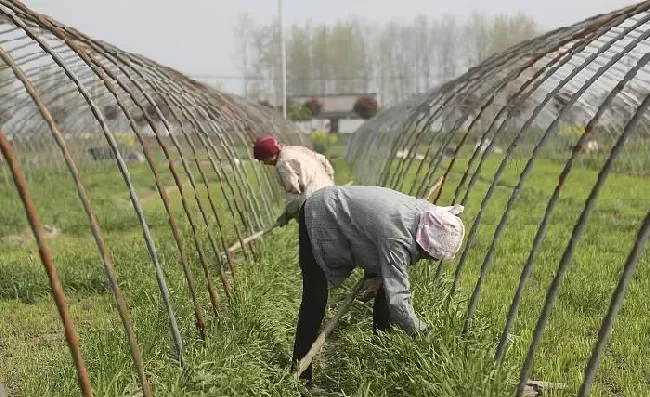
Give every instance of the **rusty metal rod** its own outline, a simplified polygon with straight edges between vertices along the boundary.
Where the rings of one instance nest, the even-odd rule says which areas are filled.
[[[78,336],[68,309],[64,292],[55,267],[53,263],[51,252],[44,236],[45,232],[39,218],[37,209],[27,189],[25,177],[15,157],[13,150],[4,133],[0,130],[0,149],[11,170],[14,183],[25,208],[26,215],[39,249],[40,258],[50,283],[51,293],[64,326],[65,337],[71,353],[77,372],[77,379],[84,397],[92,397],[93,393],[89,376],[82,356],[80,352]]]

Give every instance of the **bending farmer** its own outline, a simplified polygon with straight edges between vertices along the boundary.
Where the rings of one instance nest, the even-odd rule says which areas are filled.
[[[253,149],[255,159],[261,161],[266,164],[275,166],[280,181],[286,193],[286,210],[277,220],[277,226],[285,226],[292,218],[297,218],[299,210],[305,199],[315,191],[325,186],[334,186],[334,171],[329,161],[322,155],[302,146],[281,146],[272,135],[265,135],[255,140]]]
[[[375,298],[373,309],[373,331],[386,330],[394,323],[412,336],[421,331],[426,331],[427,327],[417,316],[411,304],[409,279],[407,269],[421,259],[426,258],[448,261],[454,258],[464,239],[464,224],[458,216],[463,210],[463,206],[441,207],[387,188],[372,186],[335,186],[322,188],[312,194],[300,209],[299,226],[299,259],[303,281],[302,300],[299,311],[293,355],[293,364],[305,356],[318,336],[327,303],[329,286],[339,287],[358,265],[367,273],[380,275],[381,286]],[[311,383],[312,365],[300,377]]]

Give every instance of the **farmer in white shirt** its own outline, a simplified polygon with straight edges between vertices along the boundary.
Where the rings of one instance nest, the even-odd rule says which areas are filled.
[[[286,193],[286,210],[276,221],[277,226],[284,226],[292,219],[297,219],[299,210],[306,199],[315,191],[326,186],[334,186],[334,170],[326,157],[303,146],[283,146],[271,135],[265,135],[256,139],[253,149],[255,159],[275,167],[281,183]],[[367,283],[359,297],[363,302],[373,299],[381,283],[376,274],[367,271],[363,273]]]
[[[426,324],[418,318],[411,303],[408,268],[424,258],[448,261],[453,259],[461,246],[465,232],[463,222],[458,216],[463,210],[463,206],[441,207],[387,188],[374,186],[332,186],[322,188],[312,194],[300,209],[299,224],[299,260],[302,274],[303,286],[293,353],[293,364],[305,356],[316,339],[323,319],[330,287],[338,287],[350,276],[354,268],[360,266],[366,273],[379,275],[380,285],[373,307],[373,332],[389,329],[394,323],[411,336],[428,329]],[[311,365],[302,373],[301,378],[311,383],[312,370]]]
[[[329,161],[322,155],[302,146],[281,146],[271,134],[257,138],[253,146],[254,158],[266,164],[274,166],[276,170],[281,183],[286,193],[286,210],[277,220],[277,226],[284,226],[292,219],[297,218],[299,210],[304,201],[315,191],[326,186],[334,186],[334,171]]]

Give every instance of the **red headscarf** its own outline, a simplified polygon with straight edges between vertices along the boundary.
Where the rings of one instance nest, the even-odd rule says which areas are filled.
[[[280,145],[272,135],[265,135],[260,137],[255,140],[253,150],[255,159],[262,161],[266,160],[273,157],[275,155],[280,151]]]

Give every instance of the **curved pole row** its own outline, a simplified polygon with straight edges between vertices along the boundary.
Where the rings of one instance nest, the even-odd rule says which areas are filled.
[[[558,116],[546,130],[544,134],[534,148],[531,155],[520,176],[520,180],[510,196],[501,220],[495,230],[492,242],[481,268],[481,273],[471,299],[464,331],[468,329],[470,320],[474,313],[484,278],[492,258],[495,246],[507,222],[507,217],[518,197],[524,181],[531,170],[541,147],[557,128],[562,117],[572,106],[583,93],[607,71],[608,67],[616,63],[623,55],[631,50],[641,41],[650,36],[650,31],[631,42],[624,51],[611,58],[607,65],[602,67],[572,96],[570,101],[561,108]],[[544,100],[536,106],[531,116],[520,129],[507,149],[506,153],[494,175],[494,179],[481,203],[479,211],[468,236],[468,242],[461,256],[457,269],[457,274],[454,279],[454,289],[458,282],[463,264],[466,262],[469,245],[477,232],[481,221],[481,215],[487,206],[515,148],[517,147],[523,132],[528,130],[534,119],[557,93],[582,70],[601,54],[606,52],[613,43],[624,38],[626,34],[650,20],[650,16],[641,20],[634,26],[626,29],[602,46],[564,78],[556,87],[545,96]],[[475,183],[487,155],[496,140],[492,140],[485,151],[477,168],[468,187],[466,194],[461,203],[462,205],[466,205],[471,188]],[[557,65],[548,70],[550,74],[560,67],[569,62],[570,57],[566,57]],[[495,134],[503,133],[506,123],[502,122]],[[586,42],[579,45],[575,50],[582,51],[590,42]],[[623,19],[614,22],[619,24]],[[525,95],[521,100],[526,100]],[[521,101],[514,106],[520,105]],[[633,73],[630,78],[634,77]]]
[[[68,171],[74,182],[115,299],[143,396],[152,396],[128,304],[120,287],[112,256],[81,175],[76,152],[65,138],[74,136],[73,131],[86,131],[91,126],[97,128],[111,151],[138,220],[154,271],[171,335],[172,356],[184,367],[183,344],[167,280],[162,268],[152,230],[143,209],[143,202],[136,192],[129,167],[115,133],[110,127],[102,106],[116,106],[119,120],[125,120],[133,132],[164,207],[193,309],[196,329],[201,340],[206,338],[206,322],[198,294],[190,253],[185,246],[181,220],[172,208],[172,201],[158,163],[164,161],[174,183],[204,277],[211,307],[215,317],[219,316],[220,297],[212,282],[212,265],[219,274],[224,292],[232,304],[236,275],[235,260],[229,249],[228,230],[232,230],[242,246],[246,260],[257,254],[251,242],[244,245],[245,237],[265,228],[275,220],[273,209],[283,196],[269,167],[258,167],[247,149],[243,157],[236,152],[239,147],[247,148],[257,135],[270,132],[282,140],[297,137],[302,144],[303,138],[298,130],[269,109],[216,91],[173,70],[162,66],[142,56],[125,52],[34,12],[17,0],[0,0],[0,13],[13,27],[0,33],[19,37],[0,41],[0,66],[11,71],[16,80],[0,82],[0,90],[15,89],[14,81],[18,81],[28,95],[3,95],[1,106],[19,106],[25,121],[12,121],[8,139],[0,132],[0,143],[12,176],[22,181],[16,186],[24,201],[27,194],[25,180],[12,147],[13,140],[28,152],[43,148],[31,145],[35,138],[24,134],[30,119],[43,121],[62,155]],[[78,373],[80,386],[85,397],[92,395],[90,381],[78,348],[78,342],[49,253],[41,258],[51,280],[53,295],[65,326],[66,336]],[[61,125],[53,118],[50,105],[67,98],[69,94],[79,95],[85,106],[76,108]],[[44,244],[35,208],[25,208],[42,253]],[[204,232],[211,249],[212,259],[204,247]],[[45,79],[44,83],[36,85],[30,80],[35,76]],[[40,73],[43,62],[52,65],[45,73]],[[49,168],[49,165],[36,163],[36,167]],[[191,207],[192,196],[196,207]]]
[[[6,64],[11,66],[16,78],[24,84],[27,91],[37,105],[42,117],[48,122],[56,143],[61,149],[67,166],[77,186],[78,193],[88,217],[95,240],[103,259],[103,263],[115,295],[118,308],[124,326],[127,333],[133,359],[138,371],[141,384],[144,390],[148,390],[147,383],[139,347],[135,341],[135,336],[131,322],[131,318],[124,299],[117,282],[110,254],[105,245],[103,236],[83,183],[80,177],[79,172],[62,135],[55,123],[49,111],[40,100],[34,87],[24,74],[13,62],[11,57],[0,46],[0,57]]]
[[[591,93],[603,94],[598,104],[590,108],[584,131],[570,151],[570,158],[560,160],[564,164],[534,236],[506,317],[494,358],[497,367],[503,361],[512,328],[521,303],[523,291],[531,275],[535,258],[545,238],[549,221],[558,203],[566,180],[597,127],[615,141],[599,170],[598,177],[588,196],[555,272],[527,352],[521,364],[516,396],[521,396],[532,370],[532,363],[573,255],[601,190],[630,137],[641,133],[640,120],[646,120],[650,97],[642,93],[631,118],[621,127],[600,124],[608,111],[611,118],[625,115],[614,105],[633,84],[643,85],[641,73],[647,73],[650,51],[646,44],[650,36],[650,1],[645,1],[608,14],[598,16],[566,28],[562,28],[521,44],[471,69],[464,75],[430,92],[388,109],[362,126],[351,141],[346,155],[361,183],[383,185],[423,198],[435,177],[441,185],[432,201],[438,203],[455,165],[462,164],[451,202],[467,206],[479,179],[486,183],[486,190],[474,217],[454,274],[446,303],[451,303],[472,250],[478,250],[474,240],[481,234],[481,222],[509,164],[517,154],[525,137],[530,145],[516,183],[507,187],[508,197],[482,258],[468,303],[462,333],[468,336],[498,244],[533,168],[551,138],[557,135],[561,123],[583,99],[593,106],[585,96]],[[586,396],[590,391],[599,361],[624,298],[625,290],[631,279],[649,233],[647,214],[638,231],[636,241],[625,263],[587,364],[579,396]],[[498,165],[489,180],[482,175],[488,159],[492,157],[497,144],[501,145],[508,141],[504,154],[497,157]],[[459,161],[459,155],[471,136],[479,140],[466,164]],[[509,138],[506,134],[511,114],[526,113]],[[448,148],[453,152],[442,173],[437,175]],[[550,112],[558,95],[569,92],[566,100]],[[423,160],[417,158],[421,145],[428,145]],[[621,62],[626,56],[635,60],[622,68]],[[507,103],[499,104],[496,99],[507,94]],[[539,129],[542,118],[552,118]],[[441,276],[442,265],[438,265],[436,279]],[[528,138],[535,127],[541,132]],[[374,156],[378,151],[388,156]]]
[[[559,118],[553,121],[533,150],[533,154],[520,174],[519,181],[508,200],[506,208],[496,229],[491,243],[481,268],[481,276],[478,280],[470,302],[465,330],[466,331],[476,308],[483,280],[487,272],[493,256],[495,248],[500,236],[508,221],[508,215],[517,199],[521,188],[527,176],[531,170],[538,151],[550,135],[551,131],[557,130]],[[571,167],[578,154],[580,149],[588,139],[598,118],[607,107],[601,105],[594,117],[587,125],[585,133],[580,138],[576,144],[564,172],[560,175],[560,182],[554,191],[547,211],[539,228],[541,234],[540,241],[531,250],[531,265],[545,231],[546,223],[550,217],[557,202],[563,182],[571,171]],[[570,101],[560,110],[560,114],[564,114],[570,107],[604,72],[607,68],[603,67],[589,79],[581,89],[573,95]],[[648,57],[644,57],[640,63],[629,71],[623,81],[628,82],[634,78],[639,69],[647,64]],[[613,99],[625,86],[617,85],[613,91],[609,94],[607,99]],[[617,62],[623,55],[612,57],[611,63]],[[649,31],[639,37],[643,39],[650,37]],[[637,45],[639,41],[635,39],[631,44],[630,49]],[[502,353],[497,355],[497,361],[501,360]],[[608,43],[600,49],[607,47],[611,43]],[[494,184],[489,187],[492,192]],[[499,178],[495,175],[495,181]],[[527,264],[522,268],[527,268]]]
[[[598,179],[585,202],[584,208],[574,228],[570,239],[560,261],[556,274],[548,290],[542,313],[539,317],[529,349],[521,369],[521,374],[518,389],[518,397],[520,396],[532,369],[532,362],[535,352],[543,334],[554,303],[560,289],[560,285],[569,267],[576,246],[584,230],[589,215],[593,210],[597,201],[598,195],[611,171],[613,162],[621,152],[626,140],[631,133],[636,131],[638,121],[647,110],[650,105],[650,95],[647,95],[634,116],[626,126],[623,132],[614,146],[606,162],[598,174]],[[650,60],[650,52],[639,61],[646,63]]]
[[[185,119],[190,121],[195,129],[199,131],[198,136],[204,149],[207,150],[209,160],[213,169],[219,177],[219,179],[225,181],[230,190],[232,197],[228,195],[225,189],[221,186],[222,193],[227,203],[235,229],[239,242],[243,242],[242,233],[236,222],[235,213],[238,213],[243,222],[243,216],[241,208],[237,207],[236,194],[233,186],[238,185],[238,181],[233,182],[230,178],[227,173],[222,172],[219,166],[216,162],[215,157],[221,162],[221,155],[214,144],[211,140],[209,134],[204,125],[195,121],[195,117],[199,117],[195,111],[196,105],[188,102],[185,96],[187,92],[177,87],[172,89],[171,93],[172,103],[180,107],[182,115]],[[192,141],[188,135],[184,134],[189,146],[194,147]],[[210,202],[214,213],[218,213],[213,202]],[[228,260],[231,267],[234,268],[231,257]],[[231,166],[235,163],[229,157]],[[246,255],[248,251],[244,251]]]
[[[134,95],[128,87],[112,76],[113,80],[109,80],[110,73],[96,64],[70,40],[56,28],[43,19],[41,19],[44,25],[48,27],[58,38],[62,40],[79,55],[100,79],[108,90],[115,96],[118,106],[124,113],[129,121],[130,125],[143,149],[143,152],[153,174],[158,192],[163,202],[168,215],[169,223],[176,244],[180,254],[182,268],[187,281],[189,292],[193,302],[197,328],[201,338],[205,340],[205,322],[203,313],[197,300],[194,276],[189,266],[187,257],[174,215],[170,208],[170,202],[157,170],[157,165],[138,125],[123,102],[118,95],[118,90],[113,81],[128,94],[132,101],[136,103]],[[168,149],[161,140],[159,132],[155,124],[142,105],[138,104],[144,115],[145,119],[154,132],[155,138],[162,148],[168,161],[170,171],[178,188],[182,192],[183,188],[174,164],[170,159]],[[181,195],[183,208],[187,214],[189,212],[185,198]],[[162,114],[153,100],[151,103],[159,114]],[[203,212],[203,208],[199,207],[199,211]],[[137,85],[137,81],[132,82]]]
[[[525,284],[530,275],[535,256],[540,247],[546,232],[549,220],[557,203],[559,202],[560,192],[568,175],[569,175],[578,156],[579,148],[584,145],[602,113],[606,110],[611,102],[623,88],[621,84],[611,91],[594,116],[587,125],[585,131],[576,144],[576,148],[572,152],[571,158],[568,160],[559,176],[557,185],[548,204],[543,218],[537,230],[527,262],[523,267],[520,283],[514,296],[508,314],[505,327],[502,333],[499,345],[497,349],[496,358],[497,362],[500,362],[505,352],[505,348],[507,341],[507,337],[517,312]],[[630,71],[630,78],[638,71],[639,67],[647,64],[647,57],[643,63]]]
[[[251,201],[251,195],[247,194],[242,190],[246,183],[246,177],[240,174],[234,160],[236,156],[231,148],[232,142],[222,145],[222,153],[225,153],[225,157],[235,171],[236,180],[234,183],[228,180],[228,184],[232,194],[235,194],[235,188],[241,197],[245,197],[246,199],[245,203],[250,205],[246,208],[241,208],[238,201],[234,201],[235,207],[245,225],[250,225],[250,219],[244,217],[248,213],[248,209],[253,208]],[[219,132],[225,140],[230,140],[230,135],[222,132],[217,125],[213,123],[218,134]],[[70,29],[68,30],[72,36],[79,35],[77,31]],[[247,232],[251,233],[254,231],[249,227]],[[256,214],[257,209],[253,209],[253,213]],[[221,155],[217,155],[221,161],[222,159]],[[96,48],[96,44],[94,42],[92,46]],[[210,113],[212,117],[214,110]],[[255,196],[253,201],[257,202]],[[121,55],[117,51],[116,55]],[[256,215],[254,219],[259,219]],[[237,138],[240,135],[236,134]]]
[[[17,26],[22,27],[30,38],[36,41],[43,50],[51,55],[54,62],[61,67],[70,80],[74,82],[79,92],[90,107],[94,116],[99,123],[106,140],[117,159],[118,167],[128,188],[131,202],[141,225],[145,242],[151,258],[162,298],[164,308],[167,314],[172,340],[172,355],[182,363],[182,340],[174,311],[171,305],[169,287],[157,254],[157,249],[150,228],[147,223],[140,199],[135,191],[127,165],[119,150],[117,142],[108,128],[102,112],[95,105],[89,93],[81,83],[76,75],[69,70],[56,53],[52,53],[48,45],[42,41],[38,37],[13,11],[9,10],[7,14]],[[12,60],[5,60],[5,62],[13,67],[19,68]],[[145,155],[151,162],[150,156],[145,151]],[[35,96],[35,102],[40,102]],[[1,4],[5,5],[4,0]]]

